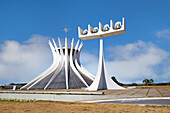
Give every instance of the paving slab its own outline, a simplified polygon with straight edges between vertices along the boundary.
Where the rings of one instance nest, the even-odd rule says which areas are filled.
[[[123,96],[132,96],[133,95],[134,97],[135,93],[136,93],[142,89],[132,89],[120,95]]]
[[[127,89],[123,90],[106,90],[104,93],[104,94],[109,95],[119,95],[123,93],[127,92]]]
[[[168,96],[169,97],[170,96],[170,92],[162,88],[158,88],[159,92],[160,91],[163,96]]]
[[[135,96],[139,96],[146,97],[146,93],[147,93],[149,89],[143,89],[141,90],[135,94],[133,95]]]
[[[170,92],[170,88],[163,88],[166,90]]]
[[[162,95],[156,90],[158,89],[154,89],[152,87],[149,91],[148,95],[146,96],[154,97],[158,97]]]

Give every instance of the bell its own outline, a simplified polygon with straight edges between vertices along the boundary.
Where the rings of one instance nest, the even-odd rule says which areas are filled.
[[[98,32],[98,28],[96,26],[93,30],[93,33],[97,33]]]
[[[109,29],[109,25],[107,23],[104,27],[104,31],[108,31]]]
[[[115,26],[116,29],[120,29],[120,23],[117,23]]]
[[[88,33],[86,28],[83,32],[83,35],[86,35]]]

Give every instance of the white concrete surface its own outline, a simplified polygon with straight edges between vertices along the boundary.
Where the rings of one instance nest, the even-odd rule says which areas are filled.
[[[27,93],[28,94],[69,94],[82,95],[103,95],[103,92],[61,92],[47,91],[0,91],[0,93],[15,93],[16,95],[16,93],[20,94],[24,93],[23,94]]]
[[[43,100],[58,101],[63,101],[72,102],[83,101],[88,100],[92,100],[105,99],[112,98],[111,96],[97,95],[64,95],[48,94],[16,94],[12,93],[14,94],[4,93],[0,93],[0,98],[10,98],[15,99],[13,98],[18,99],[28,99]]]

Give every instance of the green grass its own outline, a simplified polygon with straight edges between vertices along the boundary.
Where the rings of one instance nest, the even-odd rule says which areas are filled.
[[[37,100],[33,99],[34,100],[30,99],[10,99],[4,98],[0,98],[0,101],[13,102],[17,102],[26,103],[33,102],[37,102]]]
[[[83,111],[88,111],[88,109],[83,109]]]

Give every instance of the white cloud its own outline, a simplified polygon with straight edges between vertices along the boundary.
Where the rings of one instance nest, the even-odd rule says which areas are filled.
[[[2,46],[1,44],[0,53],[0,84],[6,83],[17,82],[28,82],[42,72],[52,64],[49,63],[52,63],[52,58],[50,50],[48,44],[48,37],[46,37],[38,35],[33,35],[29,40],[23,43],[20,43],[16,41],[5,41],[5,42]]]
[[[170,76],[170,66],[166,67],[163,69],[163,71],[162,77],[165,81],[168,80],[169,80]]]
[[[114,76],[120,81],[124,83],[133,83],[131,82],[142,83],[143,78],[151,78],[157,81],[167,82],[170,81],[170,62],[169,58],[170,53],[167,52],[159,48],[151,42],[137,41],[137,42],[124,45],[120,45],[108,48],[106,52],[107,54],[107,58],[109,59],[105,59],[106,63],[107,71],[108,71],[110,76]],[[98,56],[87,52],[82,52],[81,57],[81,62],[84,67],[90,72],[95,75],[97,71],[98,60]]]
[[[167,30],[158,31],[156,34],[157,37],[169,39],[170,41],[170,30],[169,30],[165,29]]]
[[[169,57],[169,53],[157,47],[153,44],[152,43],[148,43],[141,41],[137,41],[139,42],[127,44],[123,46],[119,46],[113,47],[108,49],[110,53],[110,55],[113,59],[110,61],[108,61],[106,65],[109,73],[111,74],[109,75],[115,75],[117,76],[115,77],[124,82],[133,81],[139,81],[143,79],[144,78],[152,78],[156,80],[161,80],[164,78],[162,78],[165,73],[166,72],[167,74],[165,75],[170,77],[168,74],[170,74],[170,70],[168,69],[165,71],[161,71],[167,67],[163,66],[163,65],[168,58]],[[170,66],[170,61],[168,65]],[[157,70],[159,67],[159,71]],[[161,64],[162,66],[162,67],[160,66]]]

